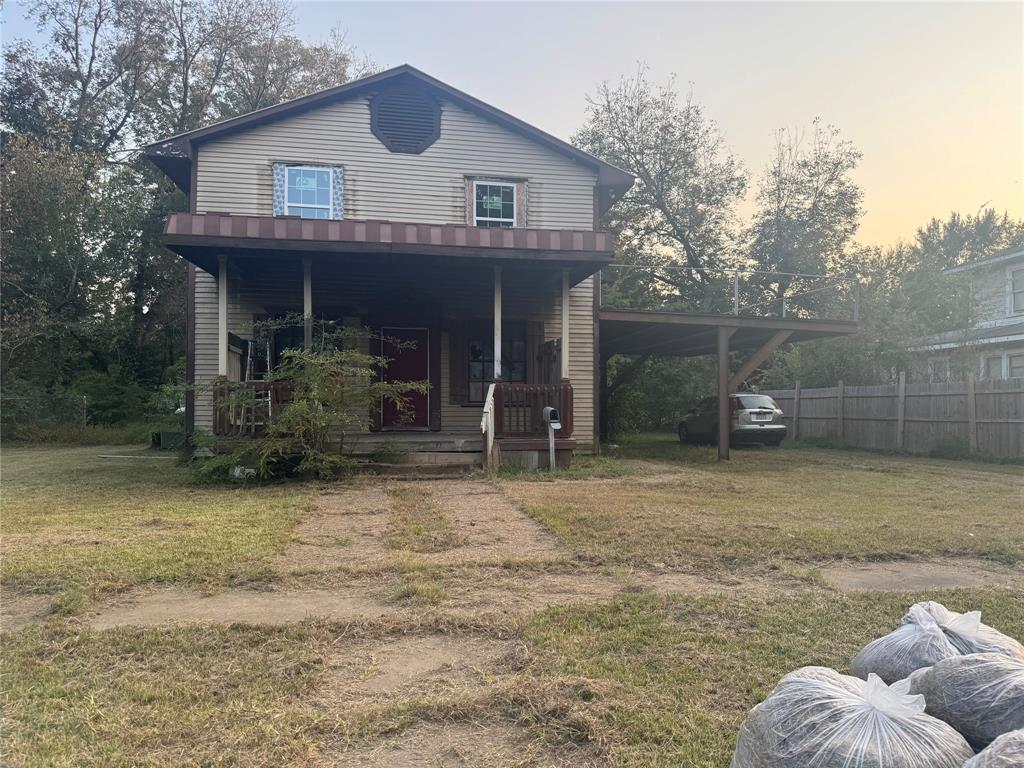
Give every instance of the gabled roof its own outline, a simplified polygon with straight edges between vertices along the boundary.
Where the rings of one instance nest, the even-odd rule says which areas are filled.
[[[595,170],[598,177],[599,209],[602,214],[633,185],[635,179],[633,175],[601,160],[511,115],[446,84],[409,65],[405,64],[382,72],[191,131],[166,138],[144,147],[145,154],[184,191],[189,192],[195,148],[203,143],[336,102],[358,97],[396,83],[410,84],[430,89],[447,99],[485,118]]]
[[[1024,262],[1024,248],[1018,247],[999,252],[987,257],[967,262],[963,264],[947,268],[943,270],[943,274],[953,274],[960,273],[980,268],[989,267],[1017,260]]]

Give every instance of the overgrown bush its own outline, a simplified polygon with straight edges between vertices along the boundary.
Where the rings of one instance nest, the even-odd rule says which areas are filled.
[[[384,399],[392,401],[400,415],[409,413],[410,395],[427,392],[428,382],[383,382],[380,373],[390,360],[385,356],[367,351],[386,340],[389,348],[400,350],[411,347],[414,343],[384,338],[366,329],[346,328],[330,321],[316,323],[313,344],[308,348],[285,349],[281,362],[268,373],[267,380],[286,382],[291,390],[290,398],[268,423],[263,434],[252,439],[220,440],[207,443],[213,456],[197,462],[197,473],[205,479],[228,477],[238,467],[252,471],[259,480],[293,476],[330,480],[353,470],[354,460],[342,452],[346,432],[361,432],[370,428],[375,410]],[[257,407],[252,389],[241,383],[227,385],[229,389],[224,407]],[[264,340],[284,328],[302,324],[302,317],[292,316],[284,319],[259,323],[254,329],[254,337]]]

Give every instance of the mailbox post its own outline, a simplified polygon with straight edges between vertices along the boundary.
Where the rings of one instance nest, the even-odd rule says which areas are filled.
[[[547,424],[549,448],[549,471],[554,471],[556,467],[555,431],[561,429],[560,416],[556,408],[549,406],[544,406],[542,413],[543,421]]]

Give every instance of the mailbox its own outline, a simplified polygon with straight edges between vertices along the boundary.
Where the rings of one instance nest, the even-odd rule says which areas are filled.
[[[549,470],[554,471],[556,467],[555,436],[555,431],[561,429],[560,416],[556,408],[549,406],[545,406],[542,411],[542,419],[547,425],[549,448]]]
[[[542,413],[542,417],[544,422],[549,425],[551,429],[556,431],[561,429],[560,416],[558,411],[556,408],[549,406],[544,406]]]

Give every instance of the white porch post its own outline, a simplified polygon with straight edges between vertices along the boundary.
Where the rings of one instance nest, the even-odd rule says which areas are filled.
[[[569,379],[569,336],[570,326],[569,321],[570,283],[569,269],[562,269],[561,298],[561,358],[560,375],[562,379]]]
[[[493,340],[494,354],[494,377],[495,381],[500,380],[502,367],[501,360],[502,332],[502,275],[500,265],[494,268],[494,307],[493,311],[494,325],[493,332],[494,336]]]
[[[217,284],[218,292],[218,376],[227,378],[228,374],[228,299],[227,256],[222,254],[218,256],[219,267]]]
[[[312,324],[313,320],[312,297],[311,268],[311,258],[303,258],[303,308],[304,330],[304,347],[308,349],[312,347]]]

